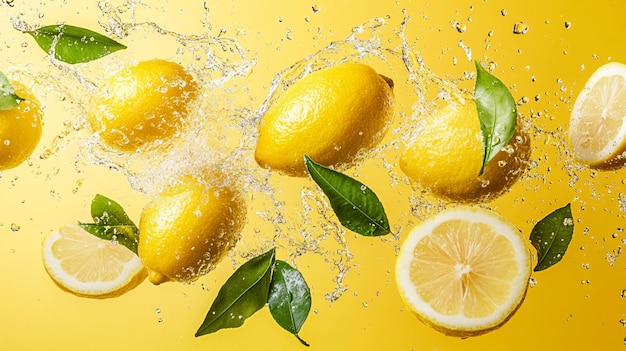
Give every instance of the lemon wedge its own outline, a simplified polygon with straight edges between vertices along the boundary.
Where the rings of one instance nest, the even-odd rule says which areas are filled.
[[[75,224],[68,224],[49,234],[43,239],[42,256],[45,269],[52,279],[63,289],[79,296],[99,298],[117,297],[134,288],[146,278],[147,273],[137,255],[125,247],[94,236]]]
[[[593,73],[578,96],[571,113],[569,133],[569,141],[576,160],[593,168],[604,169],[618,168],[626,164],[626,122],[626,65],[616,62],[612,62],[602,66]]]
[[[530,251],[526,241],[512,224],[496,213],[485,209],[460,206],[440,213],[414,228],[402,244],[396,267],[396,278],[399,291],[408,308],[423,322],[448,335],[465,338],[482,334],[500,327],[517,311],[525,297],[531,272]]]

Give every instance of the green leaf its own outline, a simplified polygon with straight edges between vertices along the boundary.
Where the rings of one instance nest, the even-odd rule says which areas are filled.
[[[570,204],[556,210],[537,223],[532,230],[530,237],[531,242],[537,251],[538,261],[534,271],[540,271],[550,267],[560,261],[563,257],[573,236],[574,224]]]
[[[63,24],[59,25],[51,25],[25,32],[32,36],[40,47],[47,53],[54,56],[55,59],[71,64],[89,62],[100,58],[127,47],[99,33],[84,28]]]
[[[14,89],[6,76],[0,71],[0,110],[11,110],[17,108],[19,104],[23,99],[16,94]]]
[[[85,223],[79,222],[79,225],[88,232],[100,238],[107,240],[115,240],[137,254],[138,238],[138,228],[128,216],[121,206],[116,202],[102,195],[97,194],[92,201],[91,206],[91,213],[94,223]]]
[[[298,334],[307,317],[311,307],[311,296],[309,288],[301,273],[284,261],[277,260],[275,264],[273,277],[271,282],[268,303],[269,309],[274,319],[282,328],[295,335],[302,344],[309,346],[305,341],[300,338]]]
[[[498,79],[489,73],[476,61],[477,76],[474,95],[483,138],[483,154],[482,165],[479,175],[482,175],[487,164],[503,147],[507,145],[514,133],[516,128],[517,108],[513,97],[505,85]]]
[[[343,174],[320,165],[314,162],[309,156],[304,155],[305,164],[313,180],[317,183],[328,198],[333,209],[341,224],[347,228],[359,234],[366,236],[378,236],[390,233],[389,223],[382,204],[374,192],[360,182]]]
[[[236,270],[220,289],[203,322],[195,334],[196,337],[215,332],[221,329],[238,327],[243,325],[244,321],[267,303],[275,257],[275,248],[248,261]]]

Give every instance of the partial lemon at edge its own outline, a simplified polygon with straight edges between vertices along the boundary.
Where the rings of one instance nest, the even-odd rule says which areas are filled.
[[[597,69],[589,78],[576,100],[571,113],[569,131],[569,142],[573,150],[574,159],[593,168],[604,169],[618,168],[626,164],[626,101],[626,64],[612,62],[604,65]]]

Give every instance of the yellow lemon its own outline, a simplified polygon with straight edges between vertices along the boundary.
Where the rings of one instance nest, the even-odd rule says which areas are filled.
[[[125,247],[97,237],[87,232],[76,224],[69,224],[49,234],[43,239],[42,254],[44,266],[48,274],[61,288],[76,295],[85,297],[102,298],[117,297],[139,285],[146,278],[147,273],[136,254]]]
[[[262,117],[255,153],[255,159],[259,165],[280,171],[288,175],[299,176],[306,175],[303,157],[306,153],[315,161],[326,166],[346,164],[351,164],[358,152],[373,148],[384,135],[393,115],[393,81],[378,74],[369,66],[357,63],[346,63],[316,71],[297,81],[280,96]]]
[[[91,108],[88,114],[88,120],[93,130],[99,134],[101,139],[109,145],[124,151],[132,152],[143,145],[157,141],[161,141],[173,135],[182,121],[188,114],[188,106],[196,97],[198,90],[198,86],[191,75],[185,71],[183,67],[175,63],[162,60],[142,61],[136,65],[122,69],[106,80],[95,93]]]
[[[420,188],[431,192],[438,197],[457,202],[469,202],[488,201],[500,195],[511,187],[523,173],[527,167],[530,154],[530,139],[519,127],[509,143],[488,163],[482,176],[478,176],[482,163],[482,136],[475,101],[469,100],[464,103],[452,103],[441,109],[427,119],[412,145],[407,148],[400,158],[400,169]]]
[[[138,249],[138,254],[149,273],[149,280],[156,285],[168,281],[192,281],[211,270],[221,261],[230,248],[234,247],[238,239],[245,220],[245,203],[241,194],[227,177],[217,172],[209,172],[202,176],[185,176],[176,183],[163,191],[146,206],[141,214],[139,228],[140,237]]]
[[[437,330],[451,336],[466,337],[479,335],[500,327],[516,312],[523,302],[528,287],[531,270],[530,250],[526,240],[515,226],[496,213],[485,209],[462,206],[440,213],[412,229],[402,244],[396,266],[396,278],[399,291],[408,308],[422,321]]]
[[[569,142],[573,149],[574,158],[578,161],[594,168],[603,169],[619,168],[626,163],[626,105],[626,65],[616,62],[603,65],[594,72],[588,80],[577,98],[571,113],[569,133]]]
[[[42,134],[43,114],[38,101],[25,87],[16,82],[11,82],[16,94],[23,99],[16,108],[9,110],[0,110],[0,170],[13,168],[24,162],[33,152],[38,144]]]

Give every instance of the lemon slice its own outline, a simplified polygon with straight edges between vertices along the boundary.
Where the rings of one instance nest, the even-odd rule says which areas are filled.
[[[626,158],[623,154],[626,150],[626,65],[614,62],[603,65],[597,69],[591,76],[578,96],[571,113],[569,139],[576,160],[594,168],[607,169],[620,167],[626,162]]]
[[[137,255],[125,247],[96,237],[75,224],[68,224],[46,236],[43,241],[42,256],[45,269],[52,279],[63,289],[80,296],[100,298],[115,297],[119,296],[135,287],[144,280],[147,274]]]
[[[396,267],[396,277],[399,291],[408,308],[423,322],[448,335],[460,337],[476,336],[498,328],[510,318],[523,302],[527,290],[531,269],[529,248],[521,234],[513,225],[496,213],[484,209],[461,206],[440,213],[414,228],[402,244]]]

